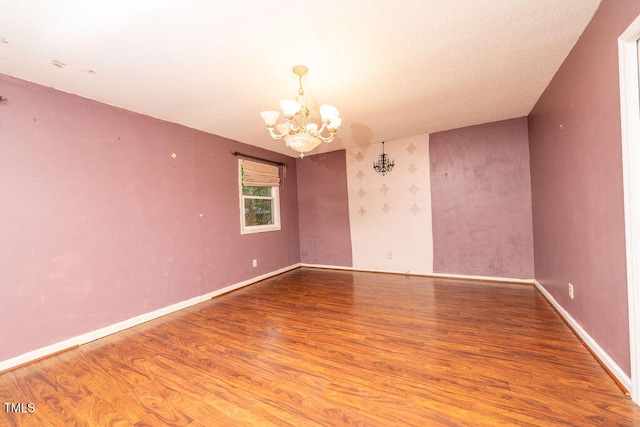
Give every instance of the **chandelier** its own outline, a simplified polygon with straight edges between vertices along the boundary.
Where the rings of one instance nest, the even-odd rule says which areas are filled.
[[[280,100],[280,104],[286,122],[275,125],[280,113],[276,111],[263,111],[261,115],[272,138],[278,140],[284,138],[285,144],[292,149],[300,153],[300,158],[304,158],[304,153],[312,151],[323,141],[328,143],[334,139],[337,129],[341,123],[338,110],[332,105],[321,105],[320,112],[322,123],[320,127],[315,123],[310,123],[310,112],[308,107],[303,103],[304,91],[302,84],[302,77],[307,74],[308,68],[303,65],[293,66],[293,73],[299,77],[299,89],[295,100]],[[327,136],[323,135],[326,130]]]
[[[384,140],[382,143],[382,154],[380,155],[377,163],[375,162],[373,163],[373,167],[376,172],[382,174],[383,176],[390,172],[394,166],[394,161],[388,158],[388,157],[384,152]]]

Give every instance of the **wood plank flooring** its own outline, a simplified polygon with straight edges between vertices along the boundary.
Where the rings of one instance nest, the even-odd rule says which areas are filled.
[[[33,364],[0,375],[0,426],[208,426],[265,425],[319,426],[338,425],[394,426],[640,426],[640,408],[624,395],[538,292],[532,286],[439,280],[408,276],[301,268]],[[4,402],[34,403],[34,412],[5,413]]]

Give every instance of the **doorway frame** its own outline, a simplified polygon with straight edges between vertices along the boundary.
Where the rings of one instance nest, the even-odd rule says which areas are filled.
[[[638,41],[640,37],[640,17],[639,15],[618,39],[620,82],[621,124],[625,227],[627,278],[631,376],[631,397],[636,404],[640,405],[640,166],[640,108],[640,93],[639,86],[640,66],[638,62]]]

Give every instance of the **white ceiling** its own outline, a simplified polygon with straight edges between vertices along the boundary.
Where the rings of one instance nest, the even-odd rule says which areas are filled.
[[[279,109],[279,100],[296,96],[297,78],[290,70],[294,65],[305,64],[310,70],[305,79],[306,91],[315,103],[336,105],[344,122],[332,144],[322,144],[317,153],[527,115],[597,9],[600,0],[326,0],[319,2],[284,0],[201,1],[167,0],[0,0],[0,72],[130,110],[290,155],[296,154],[268,136],[259,112],[268,109]]]

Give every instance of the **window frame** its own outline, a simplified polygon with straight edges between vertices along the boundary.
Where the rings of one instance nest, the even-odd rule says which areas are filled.
[[[271,197],[261,196],[247,196],[243,194],[242,169],[242,159],[238,159],[238,180],[239,200],[241,235],[275,231],[281,230],[280,204],[279,186],[271,186]],[[273,224],[246,226],[245,203],[245,199],[264,200],[272,200],[272,214]]]

